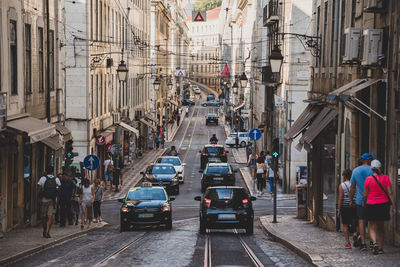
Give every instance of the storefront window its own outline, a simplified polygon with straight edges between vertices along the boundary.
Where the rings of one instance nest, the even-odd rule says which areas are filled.
[[[398,124],[397,126],[398,150],[397,148],[398,153],[397,170],[397,183],[393,183],[394,186],[397,186],[397,194],[396,198],[397,204],[397,221],[396,219],[397,224],[396,227],[398,232],[400,233],[400,124]]]
[[[349,120],[347,117],[345,124],[345,164],[344,169],[350,169],[350,125]]]
[[[328,214],[332,217],[335,217],[336,202],[335,197],[335,144],[326,144],[323,146],[322,157],[322,173],[323,177],[322,177],[323,193],[323,214]]]
[[[32,163],[32,147],[29,143],[24,146],[24,153],[23,157],[24,161],[24,222],[27,223],[30,221],[31,213],[31,199],[32,181],[31,177]]]

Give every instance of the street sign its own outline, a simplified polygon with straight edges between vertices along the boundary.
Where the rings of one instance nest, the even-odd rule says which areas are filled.
[[[98,168],[100,163],[99,158],[95,155],[89,155],[84,158],[84,167],[89,170],[94,170]]]
[[[205,22],[206,20],[206,11],[193,11],[192,14],[192,22]]]
[[[176,70],[176,76],[180,77],[184,77],[185,75],[185,70],[181,69],[177,69],[179,70]]]
[[[122,151],[122,146],[119,144],[115,144],[111,146],[110,150],[111,154],[115,156],[120,154]]]
[[[261,135],[261,131],[257,128],[254,128],[250,130],[249,135],[250,139],[253,140],[258,140],[260,139],[262,134]]]

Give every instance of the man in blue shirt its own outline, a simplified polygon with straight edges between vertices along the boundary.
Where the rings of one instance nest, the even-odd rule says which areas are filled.
[[[350,194],[350,205],[353,206],[354,195],[356,192],[356,215],[357,213],[359,231],[361,238],[361,243],[360,250],[363,251],[367,249],[365,241],[366,216],[366,209],[363,205],[363,201],[362,197],[364,189],[364,184],[367,177],[373,175],[373,173],[370,167],[371,161],[376,158],[372,155],[368,153],[364,153],[361,157],[362,161],[362,165],[359,166],[354,169],[352,175],[350,182],[351,183]]]

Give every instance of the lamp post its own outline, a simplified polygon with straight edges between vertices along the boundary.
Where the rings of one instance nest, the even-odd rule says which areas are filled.
[[[247,87],[248,79],[245,73],[246,72],[243,72],[239,79],[240,79],[240,83],[242,88],[246,88]]]
[[[269,61],[271,68],[272,73],[278,73],[280,72],[283,60],[283,57],[279,48],[279,46],[275,45],[274,49],[272,50],[270,55],[269,57]]]

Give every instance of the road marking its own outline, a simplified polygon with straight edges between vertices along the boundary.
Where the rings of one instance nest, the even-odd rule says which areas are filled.
[[[212,265],[211,247],[211,238],[209,234],[210,234],[210,230],[208,228],[206,231],[205,241],[204,258],[204,262],[203,266],[206,267],[211,267]]]
[[[193,118],[195,112],[199,110],[196,108],[195,108],[192,113],[186,128],[184,133],[180,144],[178,148],[178,152],[179,151],[185,139],[186,134],[189,128],[191,122]]]

